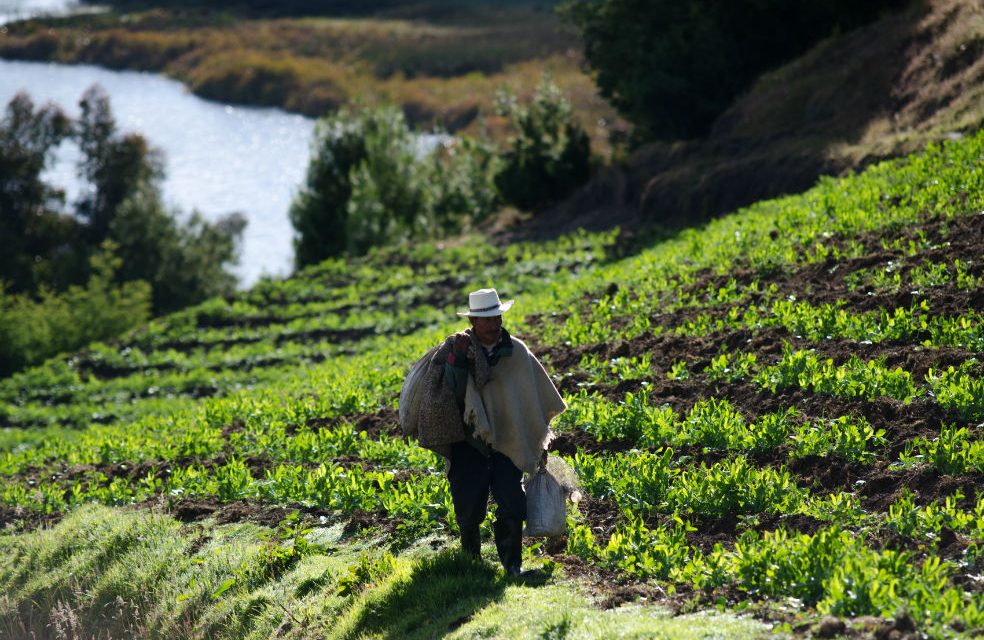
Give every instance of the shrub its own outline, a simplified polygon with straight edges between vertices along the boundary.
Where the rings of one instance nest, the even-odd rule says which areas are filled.
[[[114,254],[115,246],[111,243],[105,243],[102,251],[91,259],[92,274],[84,287],[72,285],[63,294],[43,289],[38,300],[28,296],[6,294],[0,286],[0,376],[5,376],[25,366],[36,364],[58,353],[73,350],[91,342],[116,336],[133,327],[146,321],[150,314],[150,288],[144,281],[133,281],[116,285],[113,281],[123,261]]]
[[[672,140],[699,136],[759,74],[798,55],[837,29],[850,29],[875,17],[882,8],[903,5],[896,0],[880,0],[862,3],[843,0],[788,2],[781,0],[700,0],[684,3],[667,0],[565,0],[560,13],[580,31],[587,57],[601,92],[628,119],[637,125],[637,135],[644,139]]]
[[[495,177],[495,183],[503,199],[519,208],[529,210],[549,205],[565,197],[588,179],[590,172],[590,141],[588,135],[575,119],[570,104],[555,85],[546,76],[541,82],[528,106],[521,105],[511,93],[503,89],[497,96],[497,104],[500,114],[508,117],[516,131],[502,157],[502,167]]]
[[[480,219],[488,214],[498,201],[491,185],[492,152],[489,147],[473,141],[459,141],[441,146],[428,157],[420,151],[417,137],[409,128],[402,112],[393,105],[359,110],[343,109],[317,123],[312,157],[304,184],[291,206],[289,214],[295,230],[295,266],[299,268],[341,254],[362,255],[373,247],[426,235],[437,237],[458,232],[467,221]]]
[[[153,287],[153,308],[157,313],[172,311],[202,302],[212,297],[231,294],[235,289],[236,277],[226,269],[236,261],[239,240],[247,222],[241,214],[232,214],[215,222],[207,222],[195,211],[186,222],[181,223],[164,208],[158,188],[151,184],[144,184],[118,206],[109,228],[109,235],[120,247],[119,253],[128,276],[145,280]]]

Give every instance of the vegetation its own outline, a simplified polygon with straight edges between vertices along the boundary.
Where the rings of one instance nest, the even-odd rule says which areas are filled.
[[[198,95],[227,102],[280,107],[314,117],[323,117],[343,106],[399,105],[412,126],[478,135],[484,130],[498,141],[507,123],[496,114],[494,94],[504,83],[524,99],[530,96],[545,71],[574,103],[574,111],[599,151],[609,150],[608,131],[625,125],[599,95],[590,77],[581,70],[578,40],[545,3],[534,0],[499,2],[260,3],[209,3],[191,0],[180,3],[166,2],[114,3],[118,10],[104,15],[28,21],[12,24],[0,42],[0,55],[9,58],[97,64],[110,68],[158,71],[179,79]]]
[[[528,105],[522,105],[509,92],[499,92],[499,113],[508,117],[515,132],[502,156],[502,165],[495,177],[495,182],[504,200],[524,210],[532,210],[559,202],[589,179],[591,154],[589,137],[573,116],[571,105],[548,78],[544,78]]]
[[[0,289],[0,375],[8,375],[29,365],[39,363],[56,354],[75,350],[93,341],[115,338],[131,328],[145,323],[150,318],[151,290],[144,281],[134,280],[117,285],[114,281],[123,262],[113,253],[114,245],[107,240],[103,252],[93,255],[89,279],[85,286],[73,285],[63,292],[42,289],[38,300],[29,296],[8,294]]]
[[[437,140],[433,150],[423,150],[420,138],[411,132],[402,113],[394,107],[368,108],[355,112],[345,109],[318,121],[305,183],[293,201],[289,215],[295,230],[295,265],[300,268],[333,256],[365,254],[372,247],[418,239],[455,236],[485,221],[503,201],[528,209],[554,204],[588,179],[591,155],[589,138],[572,117],[570,106],[550,79],[544,78],[527,107],[505,91],[500,94],[503,112],[509,115],[516,131],[505,150],[500,152],[492,144],[464,136]]]
[[[836,30],[846,30],[873,19],[884,8],[904,4],[895,0],[861,3],[842,1],[814,1],[791,4],[780,0],[735,2],[708,0],[683,4],[667,1],[653,3],[636,0],[568,0],[561,9],[568,20],[577,26],[584,42],[585,54],[603,95],[636,126],[639,139],[679,140],[700,136],[760,74],[798,56]]]
[[[547,244],[517,244],[492,252],[482,238],[373,249],[360,259],[331,259],[229,298],[218,298],[157,320],[117,342],[99,344],[0,380],[0,512],[8,528],[0,538],[0,625],[14,635],[58,627],[123,634],[231,637],[396,635],[406,637],[498,635],[508,637],[674,633],[751,637],[768,629],[736,613],[753,612],[777,633],[829,632],[883,635],[913,631],[940,638],[977,633],[984,625],[984,596],[977,583],[984,537],[980,480],[982,310],[977,290],[961,287],[981,277],[983,133],[845,178],[823,180],[805,194],[769,201],[625,255],[617,234],[578,234]],[[440,458],[398,437],[395,404],[404,373],[413,359],[454,329],[454,311],[475,286],[489,284],[517,300],[508,325],[541,355],[571,406],[555,423],[554,449],[578,470],[586,496],[571,511],[566,541],[527,545],[526,566],[538,570],[514,583],[494,568],[491,543],[478,564],[455,553],[453,512]],[[585,591],[614,606],[636,596],[701,615],[668,620],[648,603],[600,610],[583,599]],[[899,274],[899,289],[873,273]]]
[[[0,351],[0,372],[8,373],[63,351],[75,350],[95,340],[111,338],[146,321],[151,310],[160,314],[233,291],[236,278],[225,269],[234,261],[245,221],[237,214],[213,224],[194,213],[188,222],[179,223],[173,213],[165,210],[159,190],[162,173],[160,160],[141,135],[119,133],[106,95],[96,86],[81,96],[81,115],[74,123],[53,105],[36,109],[28,96],[20,94],[8,104],[0,129],[0,322],[4,343]],[[66,206],[63,196],[40,178],[58,143],[69,139],[81,149],[80,178],[87,187],[79,201]]]
[[[427,236],[442,237],[456,234],[492,213],[498,201],[492,185],[493,152],[470,139],[436,140],[434,149],[424,150],[420,139],[409,128],[401,112],[393,106],[352,112],[345,108],[316,124],[312,155],[305,183],[292,204],[289,215],[296,232],[295,263],[298,268],[341,255],[362,255],[373,247]]]

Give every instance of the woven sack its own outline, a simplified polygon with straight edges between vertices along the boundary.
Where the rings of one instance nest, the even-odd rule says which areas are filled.
[[[450,444],[464,440],[464,427],[461,413],[450,387],[443,382],[443,363],[451,344],[450,339],[430,350],[412,366],[402,389],[399,402],[399,416],[402,434],[409,437],[416,437],[420,445],[445,457],[450,458]]]
[[[424,382],[429,365],[433,356],[442,345],[437,345],[413,364],[404,381],[399,398],[398,407],[399,422],[403,436],[414,437],[418,436],[419,415],[419,407],[424,394]]]

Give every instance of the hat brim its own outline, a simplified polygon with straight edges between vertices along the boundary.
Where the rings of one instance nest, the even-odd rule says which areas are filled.
[[[514,300],[508,300],[500,303],[498,307],[489,310],[475,311],[468,310],[460,312],[457,312],[457,315],[465,317],[489,317],[500,316],[511,308],[514,304]]]

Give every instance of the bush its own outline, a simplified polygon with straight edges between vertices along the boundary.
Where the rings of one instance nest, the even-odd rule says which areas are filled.
[[[441,147],[429,156],[419,150],[416,135],[409,128],[401,111],[394,106],[357,110],[343,109],[317,122],[312,157],[304,184],[291,206],[289,214],[295,230],[295,266],[299,268],[342,254],[361,255],[373,247],[424,236],[439,237],[458,232],[464,225],[488,215],[497,202],[491,183],[493,155],[489,148],[475,142],[458,141]]]
[[[495,184],[504,200],[522,209],[533,209],[554,203],[565,197],[588,179],[590,172],[590,141],[588,135],[574,118],[570,104],[552,82],[544,77],[528,106],[521,105],[512,94],[502,90],[497,97],[499,113],[508,117],[517,132],[502,157],[502,167],[495,177]]]
[[[26,297],[5,301],[8,311],[16,307],[19,314],[28,314],[34,299],[42,300],[49,312],[57,307],[58,291],[75,294],[88,278],[100,276],[91,268],[89,258],[99,252],[103,241],[112,240],[120,263],[116,283],[122,284],[122,273],[130,280],[143,280],[153,287],[153,311],[167,312],[235,291],[236,277],[226,269],[236,261],[238,246],[246,221],[237,213],[211,224],[194,212],[187,223],[178,223],[178,215],[164,209],[159,186],[164,174],[162,156],[140,134],[120,134],[106,93],[96,85],[86,91],[80,102],[81,116],[73,122],[54,105],[37,109],[25,94],[12,99],[0,124],[0,277],[9,291]],[[41,174],[57,145],[68,137],[78,142],[82,157],[77,170],[86,187],[72,210],[65,207],[64,196],[41,180]],[[48,339],[39,337],[46,329],[28,327],[19,332],[19,344],[47,343]]]
[[[56,354],[77,349],[91,342],[115,337],[147,320],[150,315],[151,289],[145,282],[137,280],[115,285],[114,280],[122,264],[112,243],[105,243],[100,252],[91,259],[91,275],[85,286],[73,286],[61,293],[44,289],[37,300],[25,295],[7,294],[0,285],[0,376],[5,376],[21,368],[39,363]]]
[[[127,277],[140,279],[149,283],[153,291],[153,308],[156,313],[170,312],[204,301],[212,297],[231,294],[235,290],[236,278],[226,267],[236,262],[239,241],[247,222],[240,214],[232,214],[213,223],[207,222],[195,211],[183,225],[171,214],[164,209],[159,192],[154,185],[144,184],[118,206],[108,231],[110,237],[117,244]]]
[[[470,137],[459,137],[439,146],[431,155],[430,178],[427,203],[433,224],[444,233],[455,233],[486,218],[499,206],[501,198],[494,184],[494,176],[500,163],[496,150],[491,144]]]
[[[588,62],[595,72],[599,89],[625,117],[636,125],[636,133],[643,139],[674,140],[702,135],[741,91],[760,74],[800,54],[836,30],[853,28],[877,16],[883,8],[907,4],[898,0],[874,0],[866,3],[849,0],[811,0],[799,3],[782,0],[694,0],[686,3],[669,0],[566,0],[560,13],[580,30]]]
[[[0,277],[15,291],[31,290],[36,287],[38,278],[38,258],[47,259],[56,254],[66,254],[61,248],[72,230],[56,215],[49,211],[50,205],[63,199],[63,195],[42,180],[41,176],[53,151],[71,132],[71,120],[57,107],[49,105],[35,109],[33,101],[25,93],[20,93],[9,102],[0,122]]]

